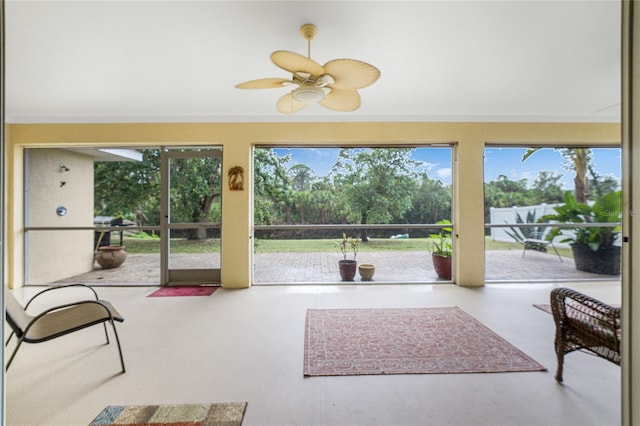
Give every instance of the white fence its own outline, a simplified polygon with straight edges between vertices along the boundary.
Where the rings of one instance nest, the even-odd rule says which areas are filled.
[[[508,224],[513,226],[509,227],[500,227],[490,228],[490,233],[492,240],[503,242],[516,242],[507,232],[513,233],[512,228],[518,228],[517,217],[518,213],[524,223],[527,223],[527,215],[531,212],[535,212],[535,222],[543,216],[547,214],[556,214],[554,207],[564,204],[560,203],[558,204],[544,204],[519,207],[515,206],[510,208],[490,208],[490,224],[495,225],[503,225]],[[567,229],[563,229],[562,234],[554,238],[553,244],[557,247],[570,247],[568,243],[560,243],[559,241],[574,235],[573,230]],[[545,239],[546,234],[551,230],[553,224],[540,224],[538,230],[542,231],[542,236],[537,236],[538,239]],[[621,239],[619,234],[614,243],[617,247],[621,245]]]
[[[523,222],[527,224],[527,215],[531,212],[535,212],[535,221],[547,214],[555,214],[554,207],[562,204],[541,204],[539,205],[525,206],[519,207],[515,206],[510,208],[490,208],[490,224],[500,225],[513,224],[513,228],[518,228],[517,219],[517,215],[519,214]],[[509,228],[500,227],[490,228],[492,240],[503,242],[516,242],[507,232],[514,232]],[[541,224],[540,230],[543,231],[543,235],[537,237],[542,240],[550,230],[550,226],[545,226]],[[568,247],[568,244],[558,243],[559,237],[554,240],[555,245],[561,247]]]

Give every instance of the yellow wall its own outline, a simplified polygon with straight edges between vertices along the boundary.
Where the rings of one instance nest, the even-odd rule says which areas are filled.
[[[228,191],[227,181],[223,182],[222,254],[221,265],[223,286],[229,288],[245,288],[250,286],[252,265],[251,214],[252,147],[259,144],[280,145],[376,145],[438,143],[452,143],[456,145],[454,164],[454,221],[456,228],[456,258],[454,266],[455,281],[463,286],[479,286],[484,284],[483,150],[486,143],[535,146],[550,145],[566,145],[583,146],[589,144],[620,146],[620,125],[611,123],[599,124],[577,123],[371,123],[158,123],[110,124],[13,124],[8,126],[7,183],[7,239],[8,283],[23,283],[21,258],[22,242],[22,152],[25,147],[97,146],[137,146],[218,145],[223,147],[224,179],[229,168],[239,166],[245,169],[245,191]]]

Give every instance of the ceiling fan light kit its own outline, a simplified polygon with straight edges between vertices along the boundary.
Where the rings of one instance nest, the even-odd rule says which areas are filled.
[[[317,103],[328,109],[345,112],[356,110],[360,105],[360,97],[357,90],[373,84],[380,77],[380,71],[375,67],[364,62],[352,59],[340,59],[329,61],[323,66],[311,59],[310,54],[310,42],[317,33],[317,28],[312,24],[304,24],[299,31],[308,42],[307,57],[292,52],[279,50],[272,53],[271,59],[274,64],[286,71],[292,73],[291,80],[280,78],[267,78],[252,80],[236,85],[239,89],[256,89],[277,88],[292,85],[298,86],[290,92],[281,97],[276,104],[279,112],[289,114],[300,110],[310,103]]]
[[[324,100],[326,96],[324,91],[322,88],[315,86],[311,84],[306,84],[297,88],[292,91],[292,95],[295,100],[299,102],[310,103],[316,103],[320,102]]]

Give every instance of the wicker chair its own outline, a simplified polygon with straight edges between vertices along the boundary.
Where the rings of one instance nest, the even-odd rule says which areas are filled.
[[[13,331],[7,339],[5,346],[7,346],[15,334],[17,338],[17,344],[10,357],[5,369],[8,370],[22,343],[41,343],[94,325],[103,324],[107,345],[110,339],[107,333],[106,321],[111,324],[116,340],[123,374],[125,370],[124,362],[119,340],[114,321],[122,322],[123,318],[109,302],[99,299],[95,289],[82,284],[73,284],[61,286],[51,287],[41,291],[31,298],[23,309],[13,294],[9,291],[5,291],[6,319]],[[51,307],[34,316],[27,313],[27,309],[34,300],[45,293],[70,287],[76,287],[88,289],[91,295],[89,299],[68,303]]]
[[[608,305],[574,290],[566,288],[552,289],[550,298],[552,314],[556,325],[555,348],[558,364],[555,379],[559,382],[563,382],[563,365],[564,355],[576,350],[582,350],[620,365],[621,308]]]

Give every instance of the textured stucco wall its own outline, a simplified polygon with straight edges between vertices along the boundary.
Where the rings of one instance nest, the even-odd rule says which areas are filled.
[[[25,156],[25,200],[26,224],[30,227],[44,227],[93,226],[93,158],[61,149],[29,149]],[[48,283],[91,270],[93,262],[93,231],[29,231],[26,237],[26,283],[31,284]],[[56,211],[59,206],[63,206],[68,210],[65,216],[59,216]],[[59,164],[64,164],[70,171],[63,171]]]

